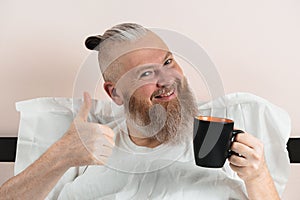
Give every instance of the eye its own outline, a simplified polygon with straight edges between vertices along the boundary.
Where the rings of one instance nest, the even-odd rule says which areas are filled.
[[[164,64],[164,65],[168,65],[172,63],[173,59],[169,58],[171,59],[167,59]]]
[[[147,77],[151,76],[153,73],[153,71],[145,71],[147,72],[143,72],[140,76],[140,78]]]

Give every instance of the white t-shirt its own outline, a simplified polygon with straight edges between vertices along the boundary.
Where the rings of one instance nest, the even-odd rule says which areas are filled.
[[[224,169],[212,169],[199,167],[194,164],[192,145],[191,142],[175,146],[163,144],[155,148],[150,148],[138,146],[134,144],[123,129],[115,138],[117,148],[108,162],[107,166],[89,166],[84,173],[79,176],[72,182],[67,183],[63,188],[59,195],[59,199],[65,200],[68,199],[118,199],[122,200],[131,199],[135,199],[139,200],[144,199],[190,199],[207,199],[211,200],[230,199],[247,199],[244,183],[241,180],[230,178]],[[125,121],[122,126],[124,127]]]

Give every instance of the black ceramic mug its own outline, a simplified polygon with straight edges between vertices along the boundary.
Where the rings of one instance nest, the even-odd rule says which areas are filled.
[[[194,138],[193,142],[194,150],[194,156],[196,165],[203,167],[219,168],[223,166],[227,158],[231,156],[234,152],[233,153],[230,149],[235,137],[237,133],[244,133],[240,130],[234,130],[234,121],[229,119],[224,118],[220,118],[208,116],[199,116],[194,118]]]

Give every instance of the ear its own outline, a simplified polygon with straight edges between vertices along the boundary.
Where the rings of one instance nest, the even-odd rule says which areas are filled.
[[[121,94],[118,94],[118,93],[113,83],[111,82],[105,82],[104,84],[104,88],[106,92],[114,102],[118,105],[123,105],[123,99]]]

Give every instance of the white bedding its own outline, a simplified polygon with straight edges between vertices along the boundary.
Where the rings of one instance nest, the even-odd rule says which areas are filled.
[[[192,159],[191,144],[187,144],[187,150],[183,156],[160,170],[149,173],[130,174],[105,167],[89,166],[83,174],[84,167],[70,169],[49,195],[48,199],[55,199],[60,195],[60,199],[93,199],[97,198],[102,199],[199,199],[245,199],[245,189],[243,183],[229,167],[227,162],[222,169],[206,169],[195,166]],[[289,175],[289,160],[286,145],[290,132],[290,119],[286,112],[265,100],[250,94],[242,93],[236,93],[227,95],[214,101],[199,106],[199,112],[203,115],[211,115],[222,117],[227,117],[235,120],[235,127],[243,129],[262,140],[264,144],[266,160],[278,191],[282,194]],[[45,151],[47,147],[64,134],[77,111],[82,100],[75,100],[73,110],[72,99],[56,98],[41,98],[17,103],[17,110],[21,112],[17,157],[15,165],[15,173],[19,173]],[[121,107],[114,106],[111,102],[93,101],[94,105],[89,116],[90,121],[103,123],[115,128],[124,120]],[[162,159],[156,162],[160,164],[167,161]]]

